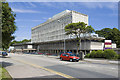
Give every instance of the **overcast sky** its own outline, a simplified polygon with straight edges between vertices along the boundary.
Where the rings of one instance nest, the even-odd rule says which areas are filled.
[[[118,28],[118,3],[116,2],[9,2],[9,4],[12,9],[16,14],[16,22],[17,30],[14,35],[16,36],[15,40],[31,39],[31,28],[40,24],[44,22],[49,18],[55,15],[56,14],[61,12],[67,9],[69,10],[73,10],[81,13],[86,14],[89,16],[89,25],[91,25],[95,30],[99,30],[103,28],[114,28],[114,27]]]

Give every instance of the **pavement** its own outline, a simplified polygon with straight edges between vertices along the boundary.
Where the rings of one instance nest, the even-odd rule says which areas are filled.
[[[84,61],[87,61],[95,63],[99,63],[110,64],[116,64],[116,65],[120,64],[119,61],[115,60],[111,60],[99,59],[91,59],[85,58]]]
[[[61,61],[60,62],[59,56],[50,56],[40,55],[22,54],[16,54],[10,53],[8,57],[4,58],[1,58],[0,56],[0,63],[2,63],[2,66],[5,67],[10,74],[14,80],[24,80],[28,79],[35,80],[42,80],[51,78],[53,78],[49,80],[53,80],[64,79],[66,80],[68,79],[81,80],[114,80],[118,80],[118,65],[109,63],[100,63],[104,61],[102,61],[90,59],[86,59],[82,61],[77,62]],[[88,61],[85,61],[86,60]]]

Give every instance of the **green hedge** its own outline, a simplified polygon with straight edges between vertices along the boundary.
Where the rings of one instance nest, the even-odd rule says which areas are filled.
[[[92,53],[86,54],[85,58],[86,57],[87,58],[99,58],[112,59],[118,59],[119,58],[120,60],[120,53],[118,56],[117,53],[113,50],[111,49],[107,49],[103,51],[102,50],[94,51],[90,52]]]
[[[120,59],[120,54],[118,54],[118,59]]]
[[[117,57],[117,53],[113,50],[112,49],[108,49],[104,51],[105,58],[108,59],[115,59]]]

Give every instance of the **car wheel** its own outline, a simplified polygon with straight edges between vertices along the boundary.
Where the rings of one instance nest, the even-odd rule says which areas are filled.
[[[70,59],[70,62],[74,61],[72,60],[74,59]]]
[[[60,58],[61,61],[64,59]]]
[[[79,62],[79,60],[76,60],[76,62]]]

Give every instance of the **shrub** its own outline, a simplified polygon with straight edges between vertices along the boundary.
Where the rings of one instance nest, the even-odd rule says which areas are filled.
[[[102,50],[98,50],[97,52],[96,50],[96,58],[104,58],[104,54]]]
[[[118,59],[120,59],[120,54],[118,54]]]
[[[89,53],[85,55],[85,58],[89,58],[90,57],[90,53]]]
[[[111,49],[108,49],[104,51],[104,55],[106,56],[103,56],[107,59],[115,59],[117,55],[117,53],[115,51]]]
[[[92,51],[89,56],[91,58],[95,58],[96,56],[96,51]]]
[[[110,49],[106,49],[108,50],[101,51],[103,50],[93,51],[92,52],[88,54],[87,53],[85,57],[88,58],[99,58],[112,59],[120,59],[120,54],[117,55],[117,54],[114,50]]]
[[[118,60],[118,56],[119,58],[118,54],[116,55],[115,55],[114,59]]]

